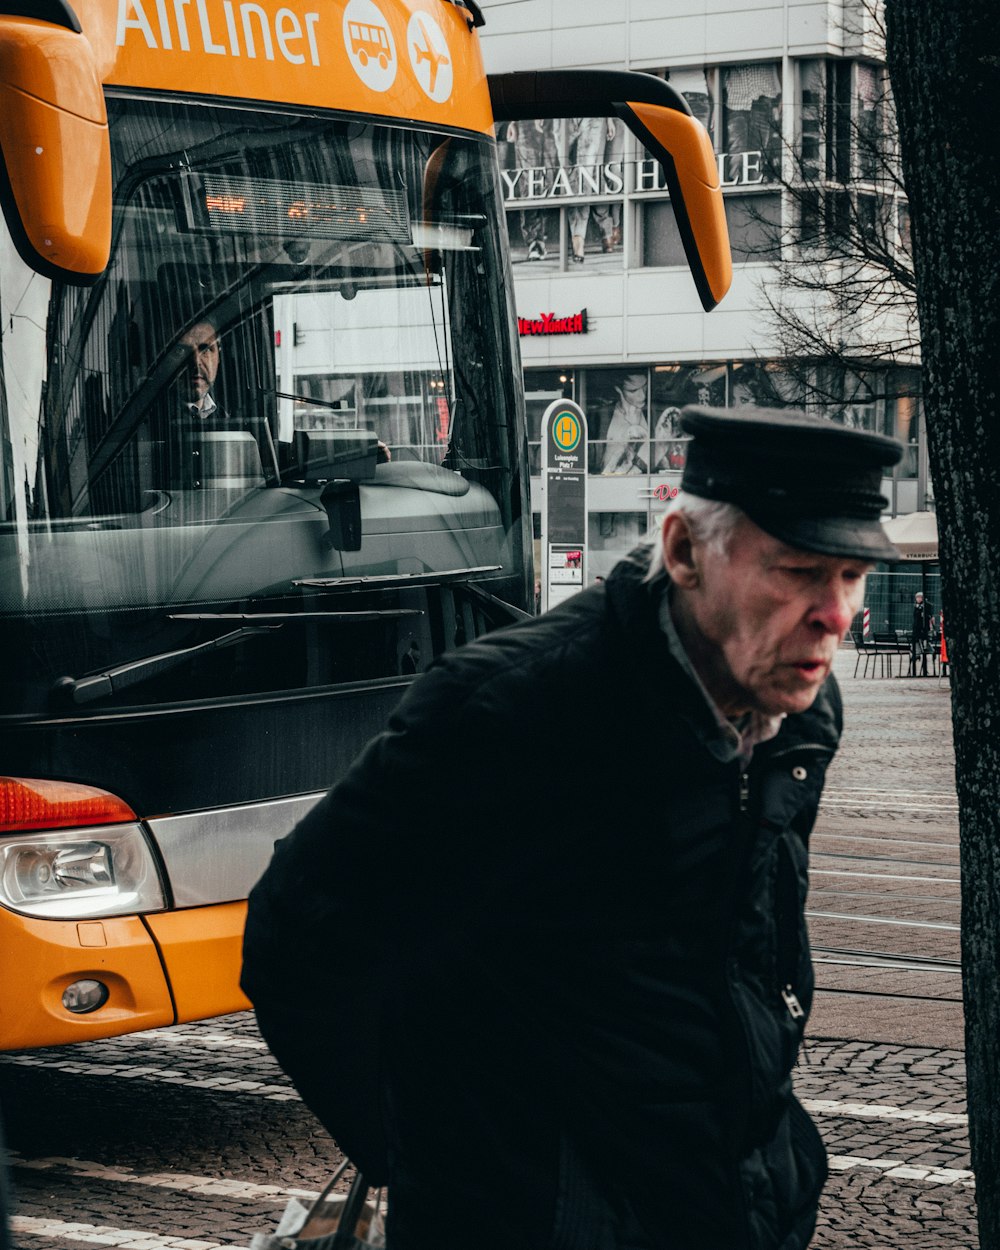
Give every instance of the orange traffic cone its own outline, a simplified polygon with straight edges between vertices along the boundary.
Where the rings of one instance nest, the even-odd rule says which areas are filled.
[[[940,662],[942,675],[947,671],[949,662],[943,619],[943,612],[940,615]]]

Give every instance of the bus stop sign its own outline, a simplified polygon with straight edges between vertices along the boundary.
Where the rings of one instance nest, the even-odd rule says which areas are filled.
[[[559,399],[550,404],[543,415],[541,432],[542,454],[542,611],[553,607],[587,586],[587,422],[583,410],[575,402]]]

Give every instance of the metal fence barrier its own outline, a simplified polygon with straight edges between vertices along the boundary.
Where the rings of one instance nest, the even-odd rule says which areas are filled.
[[[910,631],[913,626],[913,608],[915,593],[922,590],[935,616],[941,612],[940,573],[936,568],[922,571],[918,565],[910,572],[874,572],[867,577],[864,605],[869,611],[870,635],[892,633],[898,630]],[[853,620],[850,630],[859,632],[863,630],[864,609]]]

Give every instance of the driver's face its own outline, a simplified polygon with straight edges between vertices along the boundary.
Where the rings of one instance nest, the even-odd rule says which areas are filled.
[[[200,404],[214,383],[219,367],[219,344],[215,327],[210,322],[198,322],[178,342],[190,352],[183,374],[183,382],[187,387],[190,401]]]

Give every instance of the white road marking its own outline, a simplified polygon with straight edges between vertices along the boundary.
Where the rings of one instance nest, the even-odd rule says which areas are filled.
[[[958,1127],[966,1127],[968,1123],[968,1114],[902,1108],[889,1105],[832,1100],[803,1098],[799,1100],[805,1109],[814,1114],[838,1116],[852,1118],[871,1118]]]
[[[874,1159],[850,1156],[830,1156],[828,1161],[831,1171],[845,1171],[857,1168],[877,1169],[890,1178],[920,1181],[935,1184],[959,1184],[965,1187],[975,1188],[975,1177],[972,1171],[939,1167],[918,1167],[906,1164],[903,1160],[883,1159]]]
[[[211,1032],[207,1030],[194,1030],[188,1031],[175,1027],[169,1027],[124,1035],[108,1040],[118,1045],[140,1045],[146,1042],[173,1044],[195,1045],[213,1048],[225,1048],[267,1051],[267,1044],[258,1038],[238,1036],[231,1032]]]
[[[10,1053],[2,1057],[3,1062],[28,1067],[52,1069],[83,1076],[96,1075],[148,1080],[225,1093],[250,1094],[276,1101],[301,1101],[298,1094],[289,1086],[224,1077],[199,1078],[186,1076],[178,1070],[148,1066],[89,1064],[67,1059],[53,1059],[33,1054]],[[969,1118],[964,1114],[903,1108],[883,1104],[802,1098],[802,1105],[810,1112],[822,1115],[886,1119],[966,1127]]]
[[[17,1151],[8,1151],[9,1162],[14,1168],[35,1171],[58,1171],[98,1181],[135,1184],[212,1196],[243,1199],[278,1200],[296,1197],[311,1203],[319,1192],[274,1185],[266,1185],[227,1178],[215,1178],[172,1172],[141,1173],[124,1166],[107,1166],[94,1162],[72,1158],[50,1157],[35,1159],[24,1159]]]
[[[166,1237],[143,1230],[114,1228],[109,1226],[53,1220],[49,1218],[16,1216],[10,1220],[12,1230],[15,1234],[54,1239],[62,1239],[89,1244],[119,1247],[123,1250],[230,1250],[219,1243],[195,1239]]]

